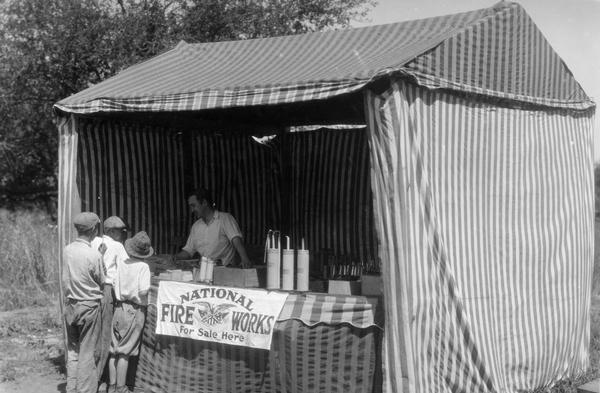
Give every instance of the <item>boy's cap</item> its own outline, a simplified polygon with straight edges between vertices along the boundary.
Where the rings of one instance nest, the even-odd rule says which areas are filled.
[[[127,226],[123,221],[122,219],[117,216],[111,216],[105,220],[103,224],[105,230],[113,228],[117,229],[126,228]]]
[[[95,213],[91,212],[81,212],[76,215],[73,220],[73,224],[78,228],[84,230],[88,230],[94,228],[100,221],[99,217]]]
[[[151,246],[149,237],[145,231],[141,231],[136,234],[131,238],[126,240],[124,246],[126,251],[128,255],[143,259],[147,258],[153,255],[154,251]]]

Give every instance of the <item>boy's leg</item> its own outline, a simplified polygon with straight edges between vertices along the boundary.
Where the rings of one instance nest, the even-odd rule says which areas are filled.
[[[111,355],[109,358],[108,362],[109,374],[109,385],[116,385],[117,376],[117,372],[116,363],[117,355]]]
[[[116,374],[117,376],[116,381],[117,389],[121,388],[121,387],[125,386],[127,374],[129,357],[128,355],[119,355],[117,359],[116,366]]]

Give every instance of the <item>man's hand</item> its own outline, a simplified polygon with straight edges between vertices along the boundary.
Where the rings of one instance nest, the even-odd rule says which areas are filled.
[[[98,248],[98,252],[99,251],[101,255],[104,255],[107,250],[107,247],[105,243],[101,243]]]
[[[248,258],[246,255],[246,258],[243,258],[242,256],[241,260],[240,267],[245,269],[247,268],[251,268],[253,264],[252,263]]]

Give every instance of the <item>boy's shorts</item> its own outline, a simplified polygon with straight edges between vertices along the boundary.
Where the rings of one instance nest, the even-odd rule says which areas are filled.
[[[135,356],[139,354],[139,348],[141,341],[141,337],[145,320],[145,307],[129,302],[121,302],[117,301],[115,304],[112,327],[112,341],[110,350],[111,354],[120,355]]]

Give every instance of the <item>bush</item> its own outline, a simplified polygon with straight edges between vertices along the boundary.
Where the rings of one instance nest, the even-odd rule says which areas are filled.
[[[58,233],[56,225],[43,212],[36,210],[27,211],[21,210],[13,212],[2,209],[0,213],[0,311],[5,311],[33,305],[48,305],[58,297],[59,284],[58,263]]]

